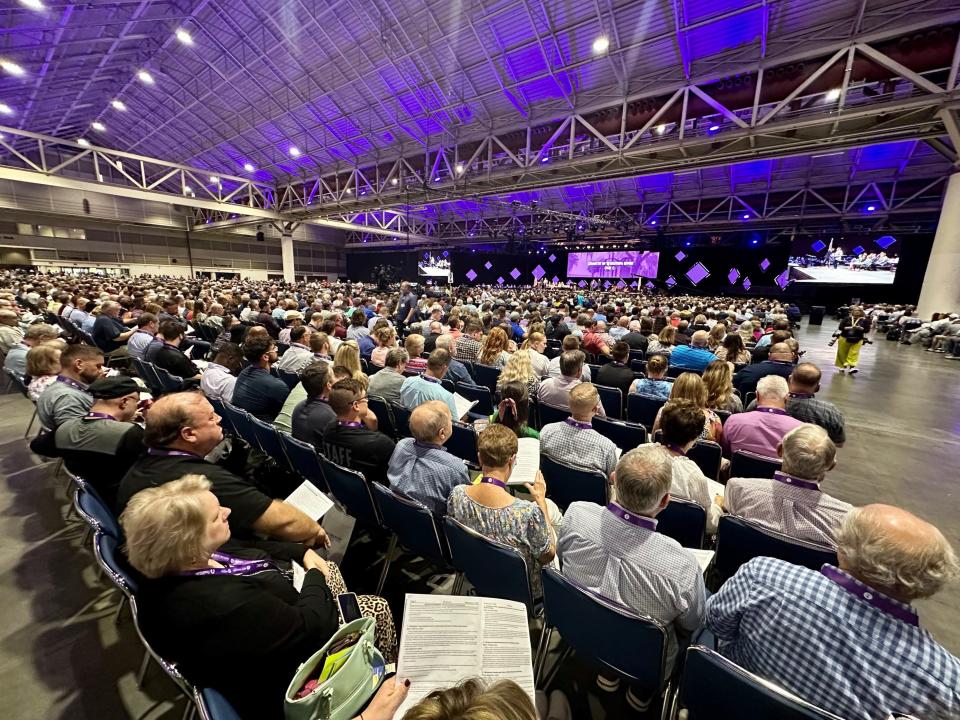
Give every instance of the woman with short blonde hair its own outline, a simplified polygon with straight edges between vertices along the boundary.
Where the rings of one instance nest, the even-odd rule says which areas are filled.
[[[538,720],[537,711],[526,692],[512,680],[501,680],[489,685],[479,679],[468,679],[459,685],[445,690],[434,690],[416,705],[408,710],[400,720]]]

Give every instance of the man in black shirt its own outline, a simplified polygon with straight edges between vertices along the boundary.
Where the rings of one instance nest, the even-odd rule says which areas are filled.
[[[594,384],[621,389],[624,400],[629,393],[630,388],[635,379],[634,373],[630,368],[628,364],[630,348],[625,342],[620,341],[615,343],[611,351],[613,360],[600,367]]]
[[[270,367],[277,359],[276,346],[271,338],[251,334],[258,328],[251,328],[242,346],[244,357],[251,363],[238,374],[233,395],[233,405],[247,411],[264,422],[272,423],[282,408],[290,390],[286,383],[270,374]]]
[[[328,543],[327,537],[317,522],[290,504],[272,498],[262,492],[252,483],[204,459],[222,440],[220,419],[204,396],[196,391],[167,394],[156,401],[147,413],[145,437],[148,453],[135,463],[121,481],[117,498],[117,514],[121,514],[131,497],[144,488],[161,485],[189,474],[204,475],[212,484],[212,490],[221,505],[231,509],[230,524],[233,535],[239,539],[250,539],[255,533],[273,539],[300,542],[312,546]]]
[[[340,465],[362,472],[368,481],[388,485],[387,468],[396,443],[385,434],[368,428],[361,422],[367,411],[367,394],[360,382],[352,379],[345,379],[336,383],[330,393],[329,402],[338,420],[321,435],[315,435],[314,444],[327,458]]]
[[[648,336],[652,331],[652,323],[647,317],[639,321],[635,320],[630,321],[628,328],[629,332],[620,339],[629,346],[631,350],[638,350],[645,356],[649,342]]]
[[[301,375],[301,382],[307,393],[307,398],[296,405],[292,412],[291,433],[295,439],[313,444],[315,438],[321,438],[326,430],[338,420],[329,403],[328,396],[333,384],[332,366],[328,362],[316,361],[305,369]]]
[[[408,324],[416,320],[417,297],[411,290],[410,282],[402,282],[400,290],[401,299],[399,303],[395,320],[398,332],[402,331]]]
[[[179,349],[184,337],[183,325],[175,321],[167,320],[160,324],[160,334],[163,339],[163,344],[153,355],[152,361],[155,365],[164,369],[170,373],[185,380],[190,379],[200,381],[200,371],[186,355]]]
[[[769,360],[758,363],[747,365],[735,374],[733,380],[733,385],[739,392],[741,397],[745,398],[747,393],[756,391],[757,382],[763,377],[773,374],[779,375],[785,379],[789,378],[794,369],[794,355],[789,345],[783,342],[779,342],[770,347]]]

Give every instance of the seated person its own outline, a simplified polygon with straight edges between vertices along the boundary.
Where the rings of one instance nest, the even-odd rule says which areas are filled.
[[[442,349],[447,351],[450,355],[451,359],[445,377],[454,383],[468,383],[472,384],[475,382],[464,364],[455,358],[456,351],[456,347],[458,340],[451,335],[445,334],[436,338],[435,349]]]
[[[402,404],[400,392],[406,378],[403,374],[406,368],[408,357],[405,349],[394,347],[389,350],[385,357],[385,364],[383,369],[370,376],[368,391],[370,395],[382,397],[387,403]]]
[[[670,356],[670,365],[696,371],[703,372],[706,368],[717,357],[707,348],[709,336],[709,332],[698,330],[691,337],[690,345],[680,345],[674,349]]]
[[[30,348],[26,357],[26,376],[30,378],[28,389],[28,398],[36,404],[41,394],[51,383],[56,382],[57,377],[61,370],[61,351],[66,348],[66,343],[59,343],[49,342]]]
[[[139,359],[145,359],[145,352],[148,346],[154,342],[156,336],[159,331],[159,321],[156,315],[144,312],[138,317],[136,322],[137,326],[136,330],[127,341],[128,352],[131,357]]]
[[[241,347],[235,343],[225,342],[220,345],[213,360],[209,362],[202,374],[200,382],[200,390],[210,399],[214,399],[232,403],[234,390],[238,374],[243,364],[244,359]]]
[[[620,389],[624,399],[630,391],[635,379],[634,373],[629,366],[629,360],[630,346],[621,341],[614,343],[611,349],[612,361],[602,365],[597,373],[596,380],[597,385],[616,388]]]
[[[839,568],[825,565],[819,572],[769,557],[756,557],[741,567],[707,603],[707,626],[718,639],[720,652],[737,664],[776,683],[809,702],[841,717],[868,720],[906,714],[919,718],[960,718],[960,698],[957,693],[960,661],[922,629],[912,601],[933,596],[958,573],[957,556],[938,528],[903,510],[885,505],[871,505],[848,512],[837,535]]]
[[[782,460],[782,470],[775,473],[774,479],[731,478],[726,487],[723,507],[729,512],[793,539],[833,547],[837,530],[852,506],[821,491],[820,486],[826,474],[836,466],[836,447],[823,428],[812,424],[803,424],[787,433],[778,447],[778,453]]]
[[[562,377],[563,373],[560,366],[562,355],[566,353],[580,350],[580,341],[578,337],[574,335],[568,335],[562,340],[561,349],[561,354],[549,360],[547,375],[550,378],[558,378]],[[591,372],[589,367],[585,362],[585,354],[584,356],[584,363],[581,368],[580,379],[584,382],[591,382]]]
[[[427,401],[412,411],[409,422],[412,438],[404,438],[397,443],[389,462],[387,474],[390,487],[409,497],[422,503],[439,516],[446,514],[447,502],[453,487],[471,482],[467,467],[461,459],[450,454],[443,446],[452,434],[452,416],[446,404],[440,401]]]
[[[200,371],[179,347],[184,339],[184,326],[176,321],[164,321],[160,327],[160,335],[162,339],[162,345],[153,356],[153,364],[184,380],[200,380],[201,375]]]
[[[784,342],[779,342],[771,346],[768,359],[762,362],[751,364],[744,367],[735,374],[733,382],[741,397],[746,398],[747,393],[756,391],[758,382],[762,378],[769,375],[777,375],[785,379],[793,372],[795,356],[790,346]]]
[[[630,390],[631,393],[657,397],[668,398],[673,388],[673,384],[665,379],[668,368],[668,359],[661,355],[655,355],[646,362],[646,377],[635,380]]]
[[[128,355],[126,344],[127,340],[136,332],[135,328],[129,330],[119,318],[120,305],[116,302],[107,300],[100,305],[100,315],[94,321],[91,336],[95,343],[104,353],[108,357],[119,357]]]
[[[601,475],[609,480],[619,458],[618,448],[613,441],[605,437],[592,428],[592,420],[600,404],[599,397],[595,386],[589,383],[580,383],[570,391],[569,402],[571,417],[561,422],[546,424],[540,431],[541,453],[555,461],[576,469]]]
[[[585,359],[584,353],[578,350],[563,352],[560,358],[561,377],[551,377],[541,383],[537,393],[539,402],[549,405],[556,408],[568,409],[570,393],[572,389],[583,382],[589,383],[589,379],[584,382],[582,375]],[[595,413],[603,417],[607,417],[601,404]]]
[[[790,431],[804,423],[788,415],[785,408],[788,394],[788,386],[786,380],[778,375],[768,375],[759,380],[757,386],[757,405],[754,410],[733,415],[727,420],[721,441],[725,454],[729,456],[738,451],[747,451],[771,458],[777,458],[777,449],[784,436]]]
[[[58,340],[60,331],[55,326],[39,323],[28,327],[21,342],[10,348],[5,357],[3,367],[21,378],[26,377],[27,354],[31,348],[53,341]]]
[[[307,395],[292,411],[291,424],[291,434],[295,439],[312,444],[338,419],[329,402],[329,394],[334,384],[332,368],[328,363],[315,361],[301,373],[301,383]]]
[[[280,359],[276,362],[276,368],[283,371],[298,374],[307,366],[314,362],[314,352],[308,344],[309,340],[307,326],[297,325],[289,330],[290,340],[289,346]]]
[[[700,408],[703,416],[703,425],[700,436],[703,440],[718,442],[722,439],[723,427],[720,417],[711,409],[707,405],[709,395],[707,387],[701,376],[691,372],[684,372],[673,382],[669,400],[674,402],[683,401],[689,402]],[[661,407],[656,416],[652,429],[654,435],[659,431],[663,407]]]
[[[524,383],[517,381],[513,381],[502,384],[499,391],[500,402],[489,419],[490,423],[499,423],[512,430],[518,438],[528,438],[540,439],[540,433],[529,426],[530,401],[527,387]]]
[[[450,410],[452,416],[460,420],[453,394],[441,385],[441,381],[446,375],[451,358],[446,350],[439,349],[432,352],[427,362],[427,368],[422,374],[405,378],[400,391],[401,405],[411,411],[424,402],[431,400],[438,400],[444,402]]]
[[[132,496],[147,487],[159,486],[188,474],[201,474],[211,481],[215,493],[221,504],[230,509],[233,515],[233,531],[238,538],[252,538],[255,534],[279,540],[299,542],[312,546],[329,544],[326,534],[316,521],[288,503],[270,497],[248,480],[204,459],[223,439],[219,417],[204,396],[198,392],[181,392],[164,395],[154,403],[147,414],[144,441],[149,450],[130,469],[121,481],[117,496],[116,513],[121,513]]]
[[[553,562],[556,552],[554,527],[559,526],[562,516],[554,504],[545,497],[546,487],[542,474],[538,471],[535,484],[524,485],[532,497],[532,501],[516,499],[506,488],[516,459],[518,447],[516,435],[504,426],[495,424],[487,427],[478,435],[478,459],[481,466],[482,478],[480,484],[455,486],[448,499],[447,513],[462,524],[490,538],[517,548],[525,556],[533,597],[541,597],[540,567]]]
[[[416,333],[412,333],[405,338],[404,347],[408,355],[407,371],[421,373],[425,371],[427,366],[427,360],[420,355],[424,352],[424,336]]]
[[[820,390],[821,370],[812,363],[806,362],[797,364],[788,379],[789,394],[786,405],[788,415],[803,422],[819,425],[827,431],[834,444],[841,448],[845,441],[845,424],[843,414],[833,403],[816,398],[815,394]]]
[[[703,578],[696,559],[672,538],[656,532],[656,515],[669,504],[672,472],[671,460],[657,445],[645,444],[623,455],[616,468],[614,482],[617,501],[605,506],[580,501],[571,503],[563,520],[558,543],[564,575],[588,589],[662,623],[667,630],[666,666],[669,673],[683,645],[704,622],[705,594]],[[628,695],[628,700],[639,710],[650,700]],[[612,682],[601,676],[602,687],[608,688]]]
[[[162,657],[176,663],[193,684],[218,689],[243,717],[281,720],[284,716],[284,693],[299,666],[337,631],[339,623],[335,596],[347,590],[337,567],[300,543],[248,542],[244,548],[231,541],[230,509],[221,505],[209,481],[199,475],[187,475],[160,486],[139,491],[130,501],[120,518],[126,539],[126,552],[131,566],[145,577],[138,592],[139,624],[145,638]],[[396,635],[388,605],[380,598],[359,596],[361,611],[377,621],[376,643],[388,663],[396,658]],[[296,590],[285,571],[294,560],[307,570],[300,593]]]
[[[403,715],[403,720],[460,720],[466,718],[508,720],[569,720],[571,716],[570,708],[565,696],[558,691],[552,691],[546,711],[538,714],[542,693],[538,691],[537,707],[532,703],[528,694],[512,680],[502,679],[489,684],[478,678],[471,678],[452,688],[432,691]]]
[[[104,358],[103,352],[99,348],[81,344],[67,345],[60,355],[61,369],[56,380],[48,385],[37,400],[37,417],[42,427],[52,431],[68,419],[86,415],[93,403],[93,398],[88,389],[89,384],[101,377]]]
[[[247,411],[252,415],[265,422],[272,423],[279,413],[290,391],[286,383],[270,373],[270,368],[277,359],[276,345],[270,337],[255,336],[251,338],[249,333],[242,346],[245,358],[250,364],[239,373],[234,389],[233,405]]]
[[[367,394],[360,382],[351,378],[335,382],[329,394],[329,403],[336,416],[337,422],[329,426],[320,437],[315,435],[314,444],[323,455],[341,466],[360,471],[368,481],[388,485],[387,468],[396,444],[391,438],[377,430],[376,419],[367,404]]]
[[[682,401],[670,401],[662,409],[660,429],[662,433],[661,443],[672,459],[672,474],[671,495],[694,502],[703,507],[707,515],[706,530],[709,535],[716,532],[724,495],[724,486],[717,482],[708,478],[694,461],[687,457],[689,450],[698,442],[703,426],[702,410],[690,402]]]

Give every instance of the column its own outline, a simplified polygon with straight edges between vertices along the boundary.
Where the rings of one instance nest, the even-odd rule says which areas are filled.
[[[926,320],[935,312],[956,312],[960,306],[960,172],[954,172],[948,180],[942,208],[921,291],[918,307],[917,316]]]
[[[292,230],[283,229],[281,237],[282,266],[284,278],[284,282],[292,284],[295,280],[295,269]]]

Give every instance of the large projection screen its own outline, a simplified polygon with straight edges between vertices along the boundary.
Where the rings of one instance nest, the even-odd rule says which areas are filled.
[[[567,277],[592,278],[656,278],[659,264],[659,252],[642,251],[613,251],[609,252],[572,252],[568,254]]]

